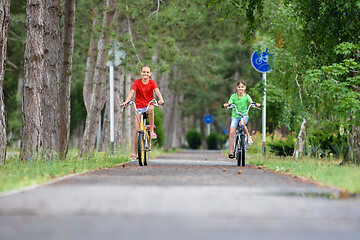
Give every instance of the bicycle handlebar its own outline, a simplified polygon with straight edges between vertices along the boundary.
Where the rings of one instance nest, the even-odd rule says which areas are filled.
[[[248,113],[251,107],[256,109],[261,110],[261,105],[260,107],[256,107],[256,103],[254,102],[248,106],[246,114],[242,114],[242,113],[238,111],[237,106],[233,104],[230,104],[228,108],[226,110],[230,109],[235,108],[236,112],[239,116],[243,117],[247,115],[248,115]],[[224,106],[223,107],[224,109]]]
[[[156,100],[157,99],[152,99],[154,100],[151,100],[148,104],[146,108],[147,109],[140,112],[147,112],[151,103],[153,103],[153,105],[158,107],[162,109],[164,108],[160,105],[158,103]],[[129,105],[134,105],[135,110],[137,111],[136,105],[134,101],[130,101],[123,107],[131,106]]]

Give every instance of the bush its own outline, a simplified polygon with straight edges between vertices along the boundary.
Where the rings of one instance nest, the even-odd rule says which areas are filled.
[[[194,129],[190,129],[186,134],[186,139],[188,143],[189,147],[189,148],[194,149],[198,149],[200,147],[201,143],[201,137],[200,133],[196,130]]]
[[[213,150],[215,149],[219,149],[220,136],[216,132],[212,132],[211,134],[206,137],[207,145],[208,145],[208,149],[212,149]]]
[[[285,140],[281,140],[275,141],[272,143],[268,143],[268,144],[270,148],[270,152],[274,153],[275,155],[282,156],[292,156],[294,151],[295,143],[294,138],[292,135],[288,135],[286,139]]]
[[[320,129],[316,129],[309,131],[308,138],[308,145],[309,143],[308,153],[312,156],[324,156],[330,153],[340,156],[346,152],[348,148],[348,144],[347,139],[345,135],[341,136],[337,129],[332,129],[327,126],[327,128]]]

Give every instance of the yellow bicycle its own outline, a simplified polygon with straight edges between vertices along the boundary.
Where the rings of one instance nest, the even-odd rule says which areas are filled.
[[[126,106],[133,105],[134,105],[135,110],[135,114],[136,113],[142,114],[140,116],[140,127],[138,132],[137,141],[137,157],[140,166],[146,166],[148,165],[149,157],[149,152],[151,152],[151,145],[150,128],[147,124],[146,122],[148,118],[148,116],[147,112],[151,103],[155,106],[162,108],[157,102],[154,98],[153,100],[149,102],[146,108],[140,109],[136,109],[136,105],[134,101],[129,101]]]

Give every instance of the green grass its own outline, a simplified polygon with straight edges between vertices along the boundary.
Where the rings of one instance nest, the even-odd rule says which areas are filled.
[[[360,166],[351,165],[339,166],[340,160],[338,159],[326,158],[322,159],[306,158],[295,160],[290,157],[282,158],[273,156],[268,153],[265,159],[261,154],[247,154],[247,163],[260,166],[263,166],[267,169],[293,175],[305,177],[313,181],[321,182],[325,186],[338,187],[353,193],[360,193]]]
[[[33,185],[44,183],[68,174],[77,173],[82,173],[97,169],[113,167],[117,164],[129,161],[130,154],[126,152],[117,152],[112,155],[107,152],[99,152],[92,157],[82,158],[78,158],[78,150],[70,150],[66,159],[62,161],[49,159],[41,159],[34,161],[23,162],[18,159],[18,152],[10,151],[4,165],[0,165],[0,192],[2,192],[22,188]]]
[[[36,161],[21,162],[18,157],[20,151],[13,149],[9,149],[7,152],[7,158],[4,165],[0,165],[0,192],[24,188],[29,186],[41,184],[69,174],[80,173],[84,173],[92,170],[113,167],[120,163],[128,162],[130,160],[131,150],[119,150],[112,155],[110,152],[100,152],[91,157],[84,157],[82,158],[78,157],[78,150],[74,149],[71,149],[68,154],[66,160],[40,159]],[[155,148],[150,154],[150,158],[154,158],[165,153],[163,150]],[[166,153],[176,152],[176,150],[172,150]]]

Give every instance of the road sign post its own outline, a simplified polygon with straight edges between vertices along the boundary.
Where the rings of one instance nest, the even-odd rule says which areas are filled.
[[[213,121],[213,119],[212,115],[205,115],[204,117],[204,121],[207,125],[208,135],[210,135],[210,125]]]
[[[262,123],[262,131],[263,149],[263,153],[264,157],[266,154],[266,73],[270,72],[271,70],[270,66],[269,65],[269,60],[270,54],[268,53],[268,49],[266,49],[266,51],[261,53],[257,52],[258,51],[253,52],[251,59],[252,66],[253,66],[255,70],[261,73],[262,73],[262,78],[264,82],[264,94],[263,98]]]
[[[109,68],[109,74],[110,106],[110,137],[111,153],[114,154],[114,66],[116,66],[120,65],[123,60],[124,59],[126,54],[124,50],[120,50],[121,48],[121,43],[117,42],[113,42],[111,48],[108,53],[108,58],[107,65]]]

